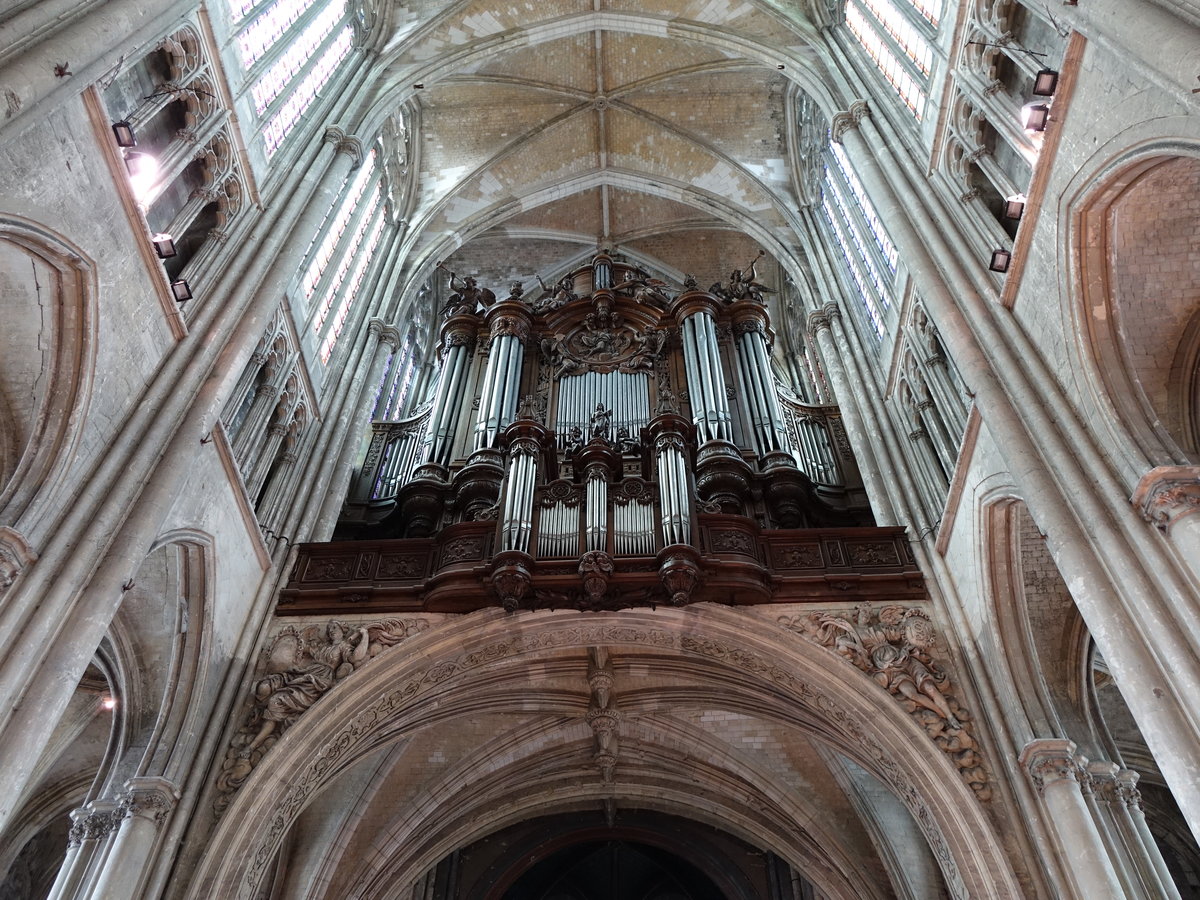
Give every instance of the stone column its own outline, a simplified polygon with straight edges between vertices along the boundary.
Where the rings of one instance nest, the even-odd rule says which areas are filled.
[[[180,796],[177,787],[165,777],[141,776],[127,780],[119,814],[119,826],[112,846],[90,896],[92,900],[138,896],[148,863],[152,862],[161,826],[169,816]]]
[[[1180,900],[1179,892],[1145,820],[1140,792],[1137,788],[1138,774],[1130,770],[1114,768],[1112,780],[1096,791],[1107,803],[1113,818],[1122,834],[1126,847],[1140,875],[1144,888],[1149,895],[1170,900]]]
[[[90,814],[87,809],[80,807],[69,813],[72,823],[69,830],[67,852],[48,896],[48,900],[68,900],[72,898],[84,873],[87,869],[95,846],[95,834],[90,834],[86,820]]]
[[[91,898],[96,884],[110,855],[113,843],[113,837],[124,814],[119,800],[98,800],[88,804],[89,814],[85,820],[85,831],[80,856],[88,856],[87,865],[75,887],[73,895],[68,894],[63,897]]]
[[[0,744],[0,829],[8,822],[39,756],[121,602],[121,586],[136,572],[163,526],[201,437],[213,427],[223,405],[223,387],[251,355],[289,280],[294,277],[316,230],[349,172],[361,158],[362,144],[337,129],[327,129],[326,140],[334,144],[316,154],[307,181],[284,204],[274,231],[263,236],[219,303],[206,303],[195,318],[189,352],[168,357],[109,449],[104,461],[43,551],[39,565],[20,581],[20,594],[6,598],[14,608],[34,610],[18,621],[0,618],[0,638],[19,633],[0,663],[0,695],[21,699],[5,714]],[[37,604],[21,603],[21,596],[37,597]]]
[[[1037,739],[1026,745],[1019,758],[1041,799],[1046,830],[1058,838],[1056,850],[1064,872],[1071,881],[1075,896],[1081,900],[1124,900],[1126,895],[1081,790],[1081,785],[1086,779],[1086,759],[1076,755],[1074,742],[1062,739]]]
[[[1200,774],[1189,762],[1200,735],[1190,704],[1200,683],[1200,661],[1194,652],[1195,622],[1179,612],[1178,596],[1190,596],[1191,589],[1171,552],[1135,527],[1132,512],[1119,497],[1122,488],[1056,386],[1031,376],[1021,354],[1027,341],[1008,312],[987,301],[936,217],[941,211],[934,200],[919,194],[908,179],[907,160],[892,155],[889,141],[870,123],[865,102],[856,101],[849,112],[834,116],[832,135],[841,141],[909,271],[922,280],[925,306],[953,358],[960,363],[983,420],[995,435],[1006,466],[1039,527],[1085,621],[1114,674],[1190,826],[1200,833]]]
[[[881,441],[877,422],[873,434],[867,429],[843,361],[843,353],[848,358],[851,351],[844,334],[839,334],[835,341],[834,324],[840,333],[842,326],[840,310],[835,304],[827,304],[822,311],[809,314],[808,329],[818,345],[840,409],[848,436],[855,449],[860,471],[877,523],[881,525],[895,524],[897,520],[874,449],[876,439]]]

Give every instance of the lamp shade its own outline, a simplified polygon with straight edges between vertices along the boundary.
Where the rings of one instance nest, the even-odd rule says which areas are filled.
[[[1036,132],[1041,132],[1046,129],[1049,118],[1049,106],[1043,103],[1031,103],[1025,105],[1022,109],[1023,126],[1027,131]]]
[[[1025,208],[1026,202],[1025,198],[1019,194],[1005,199],[1004,206],[1004,215],[1006,218],[1018,220],[1022,217]]]
[[[171,289],[174,299],[178,302],[183,302],[192,299],[193,295],[187,281],[183,279],[179,279],[171,282]]]
[[[167,259],[177,255],[177,251],[173,239],[169,234],[163,233],[157,233],[152,238],[152,243],[157,254],[160,259]]]
[[[132,125],[128,121],[122,120],[112,124],[111,128],[113,132],[118,146],[122,148],[130,148],[136,146],[136,136]]]
[[[1059,76],[1057,71],[1047,68],[1043,68],[1035,74],[1032,92],[1035,96],[1051,97],[1055,93]]]
[[[995,272],[1004,273],[1008,271],[1011,262],[1012,256],[1011,252],[1001,248],[993,251],[989,265],[989,269]]]

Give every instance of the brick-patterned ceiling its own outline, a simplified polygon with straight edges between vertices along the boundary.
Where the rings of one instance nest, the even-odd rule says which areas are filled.
[[[828,16],[823,4],[776,0],[410,0],[382,10],[386,38],[381,53],[390,78],[379,86],[378,105],[407,112],[415,184],[406,218],[406,267],[413,282],[423,279],[438,259],[449,259],[457,271],[478,273],[497,290],[516,277],[534,289],[536,273],[549,281],[601,245],[628,254],[668,280],[692,271],[703,284],[715,281],[763,247],[774,257],[795,256],[799,196],[789,159],[789,115],[795,115],[797,91],[820,82],[813,35]]]

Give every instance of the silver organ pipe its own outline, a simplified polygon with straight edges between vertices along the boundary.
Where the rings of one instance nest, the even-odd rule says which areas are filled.
[[[608,373],[588,372],[584,374],[564,377],[559,380],[554,426],[560,449],[566,445],[573,427],[579,427],[586,441],[592,417],[598,403],[602,404],[611,412],[611,428],[613,437],[624,426],[634,439],[649,422],[649,377],[646,373],[613,371]]]
[[[507,473],[507,489],[504,499],[501,528],[502,549],[528,552],[532,527],[533,497],[536,474],[536,442],[526,438],[514,441]]]
[[[480,396],[480,406],[475,428],[474,450],[496,446],[500,432],[514,419],[519,391],[524,349],[520,337],[512,334],[501,334],[494,338],[485,373]]]
[[[689,391],[695,425],[699,431],[702,443],[711,440],[730,440],[732,436],[730,412],[720,360],[715,323],[708,311],[701,310],[691,314],[683,321],[683,341]]]
[[[432,409],[427,440],[429,461],[445,467],[450,465],[455,441],[455,427],[466,386],[470,360],[473,349],[469,343],[458,343],[448,349],[443,375],[439,382]]]

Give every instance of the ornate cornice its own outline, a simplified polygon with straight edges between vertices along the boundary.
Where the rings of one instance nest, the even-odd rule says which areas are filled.
[[[1160,466],[1151,470],[1140,480],[1131,497],[1131,502],[1145,521],[1154,525],[1165,533],[1180,519],[1200,510],[1200,466]]]
[[[388,324],[376,317],[372,317],[368,323],[368,333],[374,336],[382,343],[388,344],[393,351],[398,350],[402,342],[400,331],[393,325]]]

